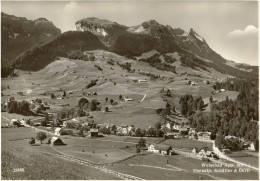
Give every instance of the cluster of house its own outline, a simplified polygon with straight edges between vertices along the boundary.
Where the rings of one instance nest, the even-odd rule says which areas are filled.
[[[217,90],[212,93],[216,93],[215,94],[222,92],[225,92],[227,90],[223,89],[219,89],[221,90]]]
[[[17,91],[17,95],[19,95],[23,96],[24,95],[22,91]]]
[[[176,153],[173,151],[171,146],[167,145],[159,144],[151,143],[150,145],[149,143],[148,150],[146,151],[150,152],[164,155],[172,155]]]
[[[214,152],[213,149],[206,146],[205,147],[197,148],[199,147],[194,147],[191,152],[195,155],[203,158],[204,157],[213,158],[217,158],[217,156]]]
[[[193,81],[188,81],[188,83],[187,84],[191,86],[195,86],[197,84]]]
[[[18,126],[21,127],[27,126],[27,125],[24,119],[21,120],[17,119],[11,119],[9,124],[5,125],[8,127]]]
[[[250,141],[246,141],[242,138],[240,138],[235,136],[227,135],[229,136],[225,136],[224,139],[227,140],[237,140],[243,143],[243,149],[253,151],[257,150],[256,149],[254,142]],[[229,152],[229,150],[225,149],[224,148],[224,152]]]
[[[84,93],[83,91],[83,94],[88,96],[93,95],[97,95],[97,92],[88,92]]]
[[[211,132],[196,132],[195,129],[191,128],[189,130],[189,139],[195,139],[200,141],[211,142],[212,142],[211,137]]]

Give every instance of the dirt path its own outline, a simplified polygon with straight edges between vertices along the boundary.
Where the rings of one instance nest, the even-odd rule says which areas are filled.
[[[140,102],[143,102],[147,95],[145,94],[134,92],[126,90],[124,91],[132,93],[142,95],[144,96],[141,100]]]

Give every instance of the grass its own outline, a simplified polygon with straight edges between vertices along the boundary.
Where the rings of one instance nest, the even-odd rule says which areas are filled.
[[[193,172],[193,169],[206,169],[202,165],[203,162],[204,161],[188,157],[185,157],[181,155],[168,156],[167,158],[164,156],[156,154],[147,154],[143,155],[139,155],[118,163],[118,165],[114,165],[109,168],[114,169],[118,169],[122,172],[127,173],[146,179],[152,179],[163,180],[167,179],[172,180],[184,180],[182,179],[193,180],[201,178],[205,179],[213,179],[207,175],[203,174],[198,174]],[[255,180],[258,178],[258,173],[250,171],[249,173],[211,173],[210,175],[221,179],[246,180],[250,179]],[[140,167],[134,166],[132,167],[128,164],[142,165],[146,165],[167,168],[172,168],[166,166],[167,160],[168,158],[168,164],[183,170],[184,171],[170,171],[158,169],[154,169],[145,167]],[[216,167],[212,167],[210,168],[213,172]],[[226,166],[222,168],[227,168]],[[233,167],[236,168],[238,167]]]
[[[48,155],[43,154],[42,152],[51,152],[50,147],[44,144],[39,146],[31,146],[28,144],[28,140],[8,141],[11,134],[15,135],[11,138],[15,138],[17,139],[22,135],[25,137],[30,137],[32,133],[27,130],[22,128],[16,128],[20,130],[18,135],[8,131],[13,131],[11,127],[10,129],[2,129],[2,167],[2,179],[9,180],[20,180],[24,179],[29,180],[38,180],[42,179],[47,180],[102,180],[106,179],[110,180],[119,179],[109,174],[106,174],[90,167],[82,167],[81,165]],[[25,172],[14,172],[14,168],[23,168]]]
[[[232,154],[228,154],[228,156],[236,160],[247,164],[255,167],[259,167],[258,157],[256,156],[251,155],[246,153],[246,152],[241,151],[237,151],[235,152],[230,153]]]

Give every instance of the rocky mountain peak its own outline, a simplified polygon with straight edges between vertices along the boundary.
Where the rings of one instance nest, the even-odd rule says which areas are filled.
[[[197,33],[192,29],[194,28],[191,28],[189,32],[189,36],[190,36],[202,42],[205,42],[204,38],[202,37]]]

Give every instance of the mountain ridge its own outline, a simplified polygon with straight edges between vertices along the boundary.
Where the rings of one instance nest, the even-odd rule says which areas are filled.
[[[154,20],[149,20],[137,25],[128,27],[108,20],[91,17],[76,21],[75,26],[78,34],[86,32],[90,33],[89,37],[96,37],[94,43],[98,38],[99,42],[97,47],[101,49],[106,49],[117,54],[131,58],[153,50],[155,50],[162,54],[178,52],[183,57],[182,64],[186,66],[193,66],[203,61],[203,66],[212,67],[220,72],[228,74],[231,72],[231,75],[236,76],[248,76],[250,77],[258,75],[258,67],[253,67],[250,72],[252,66],[236,65],[230,66],[228,60],[227,60],[210,48],[205,39],[199,35],[196,31],[191,28],[189,32],[187,32],[179,28],[173,28],[168,25],[163,25]],[[27,59],[26,52],[24,54],[15,59],[8,65],[18,68],[32,67],[27,65],[18,65],[22,62],[31,63],[25,59]],[[59,47],[67,47],[63,51],[70,51],[67,46],[59,43]],[[82,40],[75,38],[71,41],[75,43]],[[35,21],[44,22],[47,20],[39,18]],[[73,47],[76,50],[85,51],[80,48]],[[54,57],[52,55],[52,60],[48,60],[47,62],[54,61]],[[44,46],[50,46],[52,41]],[[84,41],[88,42],[85,36]],[[31,56],[30,60],[34,62]],[[51,50],[51,47],[46,48]],[[42,54],[43,58],[46,55]],[[38,70],[39,68],[32,70]]]
[[[24,17],[18,17],[1,12],[1,29],[2,39],[1,43],[2,47],[2,64],[6,64],[20,54],[29,49],[34,45],[47,42],[52,40],[56,38],[60,33],[61,35],[61,30],[56,27],[53,23],[45,18],[40,18],[33,20],[29,20]]]

